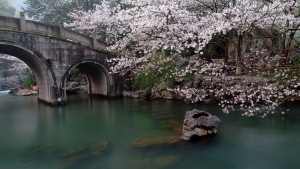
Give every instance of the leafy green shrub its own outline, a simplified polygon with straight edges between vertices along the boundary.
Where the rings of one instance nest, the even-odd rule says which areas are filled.
[[[32,84],[33,84],[32,80],[28,77],[27,78],[26,77],[22,83],[22,86],[25,88],[31,88]]]
[[[296,65],[300,64],[300,55],[297,56],[292,59],[292,64]]]
[[[159,74],[158,74],[160,82],[162,82],[166,84],[166,85],[170,87],[174,85],[175,79],[173,75],[172,75],[176,70],[176,65],[174,64],[166,64],[161,70]]]
[[[159,84],[163,83],[170,87],[172,87],[174,84],[175,80],[173,75],[172,75],[176,70],[176,65],[174,64],[167,64],[162,67],[158,69],[151,70],[147,72],[138,73],[134,78],[134,83],[133,83],[135,91],[136,90],[143,90],[152,88],[154,85],[155,84]]]
[[[133,84],[135,89],[138,90],[144,90],[148,88],[152,88],[155,82],[156,76],[154,71],[148,71],[150,72],[146,72],[138,73],[134,78],[134,82]]]
[[[184,79],[185,82],[190,82],[194,81],[195,77],[195,74],[191,73],[190,73],[186,74],[186,75]]]

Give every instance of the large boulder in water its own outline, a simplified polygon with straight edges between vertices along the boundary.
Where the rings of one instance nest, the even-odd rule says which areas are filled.
[[[183,130],[182,137],[180,137],[184,140],[189,140],[194,136],[200,136],[200,137],[204,136],[215,135],[217,132],[217,128],[218,128],[221,121],[218,117],[211,114],[207,112],[194,109],[194,110],[186,112],[183,126]]]

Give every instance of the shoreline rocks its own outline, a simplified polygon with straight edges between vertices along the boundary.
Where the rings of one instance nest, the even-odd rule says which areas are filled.
[[[213,89],[218,89],[216,90],[224,89],[224,90],[232,88],[239,88],[234,95],[238,95],[239,91],[243,91],[249,89],[252,85],[252,87],[257,88],[264,85],[273,84],[275,79],[265,77],[253,76],[226,76],[225,79],[215,78],[217,77],[197,75],[192,81],[185,81],[181,83],[176,84],[177,86],[198,89],[198,95],[203,96],[202,100],[195,101],[202,103],[216,103],[221,102],[225,99],[229,100],[233,98],[233,94],[224,95],[219,93],[215,94],[210,91]],[[154,99],[175,100],[182,101],[186,103],[194,103],[191,98],[184,97],[182,93],[173,91],[176,86],[170,87],[164,83],[159,83],[161,84],[156,84],[152,87],[145,90],[131,91],[124,91],[123,94],[124,97],[135,98],[150,99]],[[284,101],[293,102],[300,102],[300,96],[292,96],[294,97],[289,97]],[[299,92],[300,86],[299,86],[294,89]]]
[[[15,96],[36,96],[38,94],[37,91],[28,89],[18,89],[18,90],[13,92],[12,95]]]
[[[67,94],[77,94],[84,93],[88,93],[88,86],[83,84],[81,84],[77,82],[67,82],[66,91]]]

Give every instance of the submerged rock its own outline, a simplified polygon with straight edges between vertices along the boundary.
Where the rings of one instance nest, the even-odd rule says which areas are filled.
[[[86,147],[83,147],[79,149],[71,151],[63,156],[62,158],[65,160],[75,161],[78,160],[82,159],[89,156],[94,156],[99,154],[108,147],[108,142],[106,141],[100,142],[95,142],[91,144]]]
[[[180,142],[180,136],[174,135],[170,135],[170,136],[152,137],[146,137],[135,139],[132,144],[133,146],[142,148],[143,147],[147,147],[163,145],[169,145],[176,144]]]
[[[182,139],[185,140],[189,140],[194,136],[206,136],[213,135],[217,134],[217,128],[218,128],[221,121],[218,117],[211,114],[207,112],[194,109],[194,110],[186,112],[183,126]]]
[[[162,122],[162,128],[165,129],[166,129],[171,133],[159,135],[153,136],[150,135],[148,136],[135,139],[132,143],[133,146],[136,147],[142,148],[155,146],[168,145],[174,145],[180,143],[181,141],[182,124],[179,122],[175,120],[168,120],[164,122]]]

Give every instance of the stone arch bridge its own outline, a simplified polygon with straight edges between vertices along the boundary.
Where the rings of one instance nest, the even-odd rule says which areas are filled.
[[[89,37],[64,28],[62,25],[57,26],[29,20],[25,20],[25,16],[21,12],[20,19],[0,16],[0,53],[14,56],[25,62],[32,70],[37,82],[38,88],[38,99],[47,103],[54,105],[65,104],[67,100],[66,91],[66,80],[69,73],[72,68],[76,67],[87,75],[89,90],[89,94],[94,95],[100,95],[112,97],[120,96],[125,87],[125,79],[116,74],[112,74],[108,73],[109,65],[106,61],[108,59],[116,56],[116,55],[105,50],[106,45],[98,41],[95,37]]]

